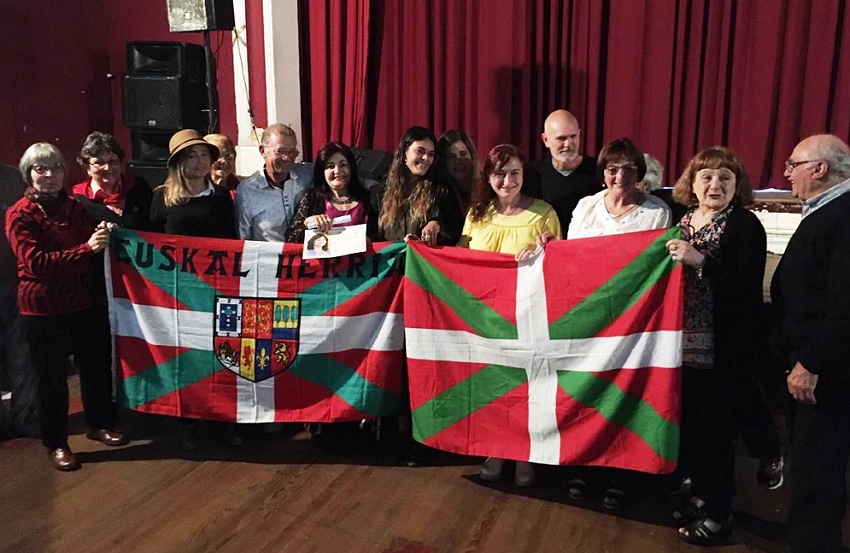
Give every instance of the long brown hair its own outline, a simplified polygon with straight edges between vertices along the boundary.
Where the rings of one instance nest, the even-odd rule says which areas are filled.
[[[523,187],[519,192],[528,195],[524,189],[528,172],[526,155],[516,146],[509,144],[501,144],[492,148],[486,158],[480,176],[474,185],[470,210],[470,216],[473,222],[480,221],[488,208],[496,198],[496,194],[489,182],[489,177],[515,157],[522,163],[523,181]]]
[[[400,226],[404,226],[406,219],[413,220],[418,228],[427,224],[428,215],[435,200],[442,191],[436,177],[441,161],[435,152],[435,157],[427,173],[417,180],[413,189],[408,197],[405,193],[406,185],[415,179],[407,166],[405,160],[406,153],[411,144],[417,141],[430,140],[436,149],[436,139],[432,130],[419,126],[413,126],[406,131],[399,143],[389,170],[379,217],[379,231],[386,236],[388,231],[398,230]]]

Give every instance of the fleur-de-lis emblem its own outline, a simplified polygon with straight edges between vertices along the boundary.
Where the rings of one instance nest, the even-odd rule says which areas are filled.
[[[260,368],[266,368],[270,362],[270,358],[267,354],[264,347],[260,349],[260,350],[256,358],[258,364]]]

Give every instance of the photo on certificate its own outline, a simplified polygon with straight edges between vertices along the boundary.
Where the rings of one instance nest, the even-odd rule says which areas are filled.
[[[356,253],[366,252],[366,224],[341,227],[336,227],[325,233],[316,229],[307,229],[305,233],[302,258],[307,259],[329,258],[343,256]]]

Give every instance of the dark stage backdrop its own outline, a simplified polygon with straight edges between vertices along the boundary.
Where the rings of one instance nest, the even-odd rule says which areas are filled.
[[[802,136],[827,131],[847,139],[850,130],[850,11],[847,0],[782,1],[778,0],[433,0],[424,3],[400,0],[300,0],[304,127],[313,131],[302,138],[306,156],[331,139],[363,147],[393,151],[404,129],[415,124],[430,126],[438,133],[456,126],[469,132],[482,152],[501,142],[514,142],[535,158],[545,155],[539,137],[545,115],[555,108],[569,108],[580,119],[586,152],[595,154],[606,141],[627,134],[647,152],[663,160],[670,183],[698,149],[724,143],[737,150],[758,186],[788,188],[782,176],[782,162]]]
[[[0,136],[0,162],[16,165],[25,148],[37,141],[48,141],[58,145],[70,164],[65,184],[70,185],[84,177],[82,169],[73,160],[87,134],[94,130],[111,132],[130,156],[130,135],[122,120],[122,75],[126,70],[126,43],[132,41],[170,41],[203,44],[201,32],[169,33],[165,0],[79,0],[43,3],[42,9],[35,9],[35,4],[13,0],[0,0]],[[221,131],[235,137],[237,132],[236,123],[231,32],[212,31],[211,41],[217,65]],[[258,75],[263,88],[252,89],[251,95],[255,110],[265,123],[265,87],[262,69],[262,32],[255,32],[251,46],[259,59],[260,69],[251,72]],[[249,24],[262,29],[261,0],[250,0],[247,6]]]

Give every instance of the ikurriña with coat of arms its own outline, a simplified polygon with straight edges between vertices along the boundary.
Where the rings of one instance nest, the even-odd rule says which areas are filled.
[[[223,366],[240,376],[253,382],[263,381],[287,369],[297,356],[302,301],[298,298],[262,298],[216,297],[215,318],[214,353]]]

